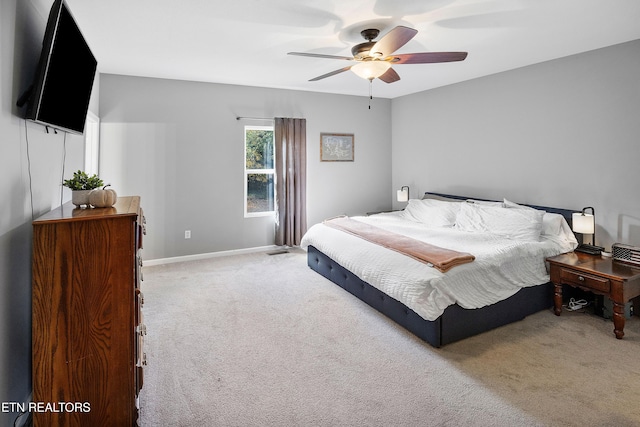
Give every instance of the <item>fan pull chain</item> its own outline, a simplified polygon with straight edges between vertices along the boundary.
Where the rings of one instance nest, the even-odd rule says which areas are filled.
[[[371,109],[372,93],[372,83],[373,79],[369,79],[369,107],[367,108]]]

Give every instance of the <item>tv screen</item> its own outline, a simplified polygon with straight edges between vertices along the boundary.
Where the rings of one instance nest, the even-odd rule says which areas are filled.
[[[41,124],[73,133],[83,134],[97,64],[96,60],[80,31],[64,0],[55,0],[50,12],[43,42],[43,47],[28,103],[26,118]]]

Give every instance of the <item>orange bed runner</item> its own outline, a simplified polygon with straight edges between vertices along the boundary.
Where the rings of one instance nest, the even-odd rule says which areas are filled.
[[[443,248],[406,236],[392,232],[346,217],[338,217],[323,221],[323,223],[328,226],[348,233],[359,237],[370,242],[406,255],[421,262],[429,264],[440,271],[445,272],[458,265],[468,263],[473,261],[476,258],[471,254]]]

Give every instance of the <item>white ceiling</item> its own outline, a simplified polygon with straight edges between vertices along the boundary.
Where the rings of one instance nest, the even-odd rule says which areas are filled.
[[[364,41],[359,33],[368,27],[381,30],[380,37],[398,24],[418,29],[418,35],[396,53],[409,53],[427,51],[468,51],[466,61],[440,64],[402,64],[393,66],[402,79],[389,85],[377,79],[373,83],[374,97],[392,98],[640,38],[640,0],[227,0],[66,0],[97,59],[99,72],[131,75],[368,96],[368,81],[347,72],[316,82],[308,82],[310,78],[344,67],[351,62],[286,55],[291,51],[351,56],[350,50],[353,45]]]

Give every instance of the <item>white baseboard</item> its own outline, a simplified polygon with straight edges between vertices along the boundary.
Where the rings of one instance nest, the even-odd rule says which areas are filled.
[[[274,245],[240,249],[198,254],[183,256],[167,258],[148,260],[143,261],[145,266],[150,266],[174,263],[180,262],[200,260],[218,257],[222,257],[227,256],[269,251],[277,249],[281,249],[281,247]]]

